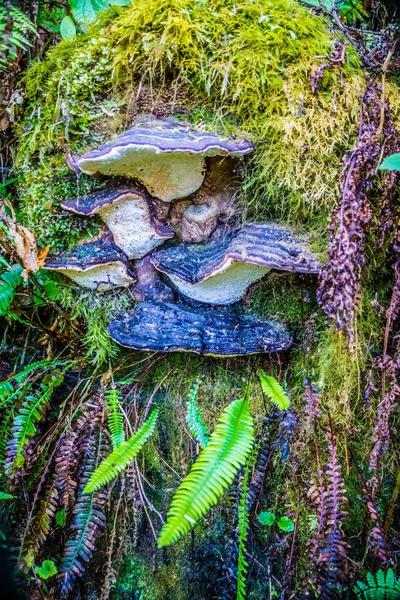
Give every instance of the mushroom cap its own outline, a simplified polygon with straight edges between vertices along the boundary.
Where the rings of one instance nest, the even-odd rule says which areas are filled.
[[[148,201],[146,194],[142,191],[138,189],[129,187],[120,187],[116,188],[110,189],[107,188],[96,192],[92,194],[68,199],[63,201],[61,204],[61,208],[79,214],[86,216],[91,216],[100,212],[102,208],[106,207],[123,200],[135,200],[140,199],[147,203]]]
[[[109,233],[93,241],[76,246],[71,250],[61,254],[49,256],[45,264],[46,269],[60,272],[73,279],[83,286],[102,291],[116,287],[124,287],[135,283],[136,279],[128,268],[126,255],[113,242],[112,237]]]
[[[113,234],[115,244],[123,250],[130,259],[137,259],[142,257],[165,240],[174,237],[174,231],[156,217],[154,205],[144,192],[133,188],[121,187],[116,189],[103,190],[87,196],[65,200],[61,205],[66,210],[88,216],[99,214]]]
[[[98,172],[108,175],[122,175],[126,177],[134,177],[142,181],[151,194],[167,202],[190,195],[198,189],[204,180],[204,158],[210,156],[228,156],[242,157],[254,148],[249,141],[221,137],[215,134],[195,131],[171,121],[155,119],[146,126],[136,126],[120,135],[114,140],[92,151],[79,155],[72,155],[66,161],[72,169],[90,174]]]
[[[138,304],[135,309],[110,324],[107,330],[112,339],[122,346],[138,350],[149,350],[162,352],[185,351],[217,356],[231,356],[280,351],[287,349],[292,343],[292,337],[281,324],[270,321],[259,321],[253,317],[239,315],[205,307],[192,308],[182,304],[145,302]]]
[[[151,259],[157,269],[168,276],[181,293],[197,301],[215,304],[229,304],[235,302],[241,298],[250,284],[264,276],[271,268],[298,273],[318,273],[320,265],[317,259],[306,247],[305,243],[296,237],[289,229],[276,224],[266,223],[250,223],[239,231],[229,233],[219,240],[200,245],[180,245],[156,252]]]

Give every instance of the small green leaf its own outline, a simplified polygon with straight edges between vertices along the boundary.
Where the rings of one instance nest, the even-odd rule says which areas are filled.
[[[107,10],[109,8],[109,4],[108,0],[70,0],[70,4],[73,16],[76,22],[81,25],[88,25],[96,20],[97,15],[103,10]]]
[[[274,513],[270,512],[261,512],[258,516],[258,521],[263,525],[268,526],[272,526],[276,519],[276,517]]]
[[[282,516],[278,522],[277,524],[280,529],[286,532],[291,532],[293,531],[295,527],[294,523],[292,519],[286,516]]]
[[[62,20],[60,24],[60,34],[62,39],[66,40],[70,40],[75,38],[76,36],[76,28],[74,23],[71,17],[69,16],[65,16]]]
[[[41,566],[40,567],[36,567],[35,571],[36,573],[41,579],[46,580],[52,577],[58,573],[58,570],[53,560],[44,560]]]
[[[14,498],[14,496],[8,493],[4,492],[0,492],[0,501],[9,500],[15,499]]]
[[[122,6],[126,6],[131,3],[131,0],[109,0],[109,4],[111,5]]]
[[[400,153],[395,153],[385,158],[379,167],[379,170],[385,170],[400,171]]]
[[[65,527],[66,523],[66,511],[64,508],[56,512],[55,518],[57,525],[62,526],[60,527]]]

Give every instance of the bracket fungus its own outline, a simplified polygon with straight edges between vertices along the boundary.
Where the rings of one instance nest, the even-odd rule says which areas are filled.
[[[100,291],[106,291],[118,287],[126,287],[134,283],[136,279],[129,269],[126,256],[113,242],[111,234],[106,234],[96,240],[77,246],[70,251],[57,255],[49,256],[44,267],[49,270],[58,271],[73,280],[81,286]]]
[[[113,234],[115,244],[124,251],[128,258],[133,259],[141,258],[165,240],[174,237],[174,233],[172,229],[157,219],[151,200],[141,190],[123,187],[115,189],[106,189],[87,196],[66,200],[60,206],[68,211],[87,216],[99,214]]]
[[[205,157],[224,156],[242,157],[254,148],[250,142],[238,139],[223,138],[215,134],[204,132],[198,132],[172,120],[159,120],[153,118],[135,126],[99,148],[83,154],[70,156],[66,161],[73,170],[89,174],[98,173],[135,178],[142,182],[150,194],[166,202],[185,197],[195,192],[202,185],[205,174]]]
[[[265,223],[252,223],[237,232],[229,233],[219,240],[200,245],[184,244],[156,252],[152,258],[153,265],[168,277],[175,287],[184,295],[199,302],[224,305],[236,302],[243,296],[248,287],[272,269],[309,274],[318,273],[320,265],[317,259],[307,248],[304,242],[293,235],[290,230],[277,224]]]
[[[122,346],[138,350],[147,350],[163,352],[184,351],[207,355],[222,356],[230,356],[283,351],[292,345],[292,337],[281,324],[270,321],[260,321],[249,316],[242,316],[206,307],[189,307],[182,304],[148,302],[138,303],[134,310],[115,320],[108,326],[108,332],[112,339]]]

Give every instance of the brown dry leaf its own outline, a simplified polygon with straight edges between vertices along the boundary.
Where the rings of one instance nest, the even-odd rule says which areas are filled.
[[[46,247],[41,250],[40,251],[38,255],[38,260],[39,268],[43,268],[44,264],[50,249],[50,245],[47,245]]]
[[[34,233],[26,227],[16,222],[12,205],[7,199],[2,200],[3,208],[0,215],[8,230],[7,237],[12,239],[13,245],[13,249],[18,256],[25,270],[22,275],[26,281],[30,272],[35,272],[42,268],[49,250],[49,246],[38,252],[37,244]],[[10,216],[7,213],[5,209],[7,206]]]

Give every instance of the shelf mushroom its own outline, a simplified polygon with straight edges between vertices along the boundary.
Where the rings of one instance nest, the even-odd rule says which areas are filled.
[[[92,151],[79,155],[72,155],[66,160],[70,167],[77,172],[92,174],[98,172],[103,174],[136,178],[142,182],[151,195],[166,202],[185,197],[197,191],[203,182],[205,174],[205,157],[224,156],[242,157],[253,149],[252,144],[244,140],[221,137],[215,134],[204,132],[198,132],[172,120],[160,120],[153,118],[135,126],[120,135],[114,140]]]
[[[224,305],[236,302],[243,296],[249,286],[273,269],[307,274],[318,273],[320,266],[318,260],[306,247],[303,241],[299,239],[288,229],[277,224],[265,223],[250,223],[238,232],[227,233],[221,240],[209,242],[201,245],[185,244],[156,252],[151,259],[155,267],[164,274],[183,295],[199,302]]]
[[[281,324],[270,321],[260,321],[250,316],[242,316],[206,307],[191,308],[182,304],[149,302],[142,302],[132,311],[112,322],[107,330],[112,339],[122,346],[137,350],[149,350],[162,352],[185,351],[214,356],[230,356],[283,351],[292,345],[292,337]]]
[[[152,203],[142,191],[132,188],[121,187],[116,189],[106,189],[87,196],[65,200],[60,206],[66,210],[79,214],[87,216],[99,215],[113,234],[116,245],[123,250],[129,259],[140,259],[165,240],[174,237],[174,231],[156,218]]]
[[[70,251],[58,255],[48,256],[45,265],[46,269],[59,272],[73,280],[81,286],[99,291],[104,291],[119,287],[126,287],[134,283],[136,279],[129,269],[126,256],[113,242],[111,234],[107,234],[91,242],[78,245]]]

